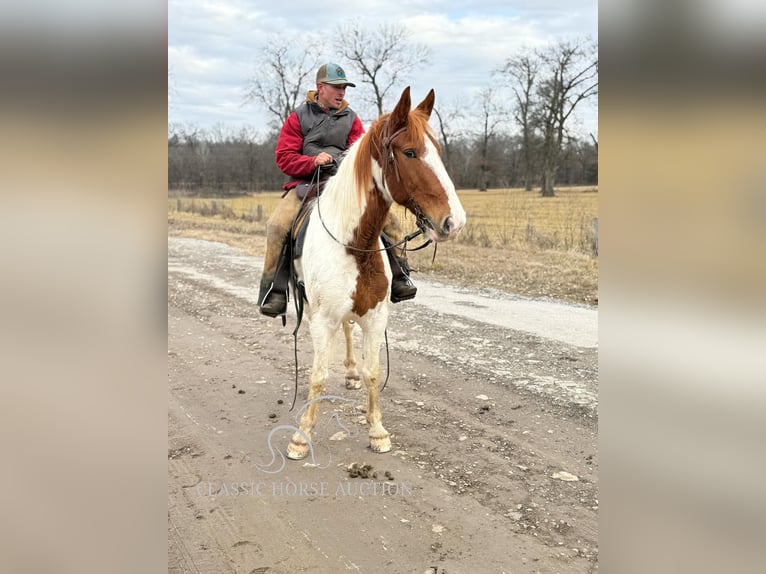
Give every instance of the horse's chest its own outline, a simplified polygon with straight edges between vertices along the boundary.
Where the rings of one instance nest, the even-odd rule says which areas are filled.
[[[345,248],[338,249],[334,244],[314,245],[307,243],[304,250],[304,257],[300,260],[301,276],[305,280],[309,299],[309,305],[319,297],[332,300],[338,305],[343,299],[350,300],[351,311],[359,316],[363,316],[371,309],[375,308],[388,297],[389,281],[382,253],[348,253]]]
[[[357,274],[354,290],[352,294],[353,304],[352,311],[359,316],[363,316],[371,309],[375,308],[388,297],[389,283],[381,253],[373,254],[360,254],[354,257],[356,264]]]

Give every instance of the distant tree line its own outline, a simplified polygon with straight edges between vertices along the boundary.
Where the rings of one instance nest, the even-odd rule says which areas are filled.
[[[249,192],[276,190],[287,180],[275,163],[276,131],[265,136],[243,128],[235,133],[227,133],[221,128],[203,130],[190,126],[170,125],[168,141],[168,188],[198,195],[213,193],[223,195],[233,195]]]
[[[243,130],[237,133],[224,134],[219,130],[208,131],[181,126],[171,126],[168,141],[168,188],[175,190],[182,190],[192,195],[234,195],[246,192],[272,191],[280,189],[287,178],[275,165],[274,153],[278,134],[274,132],[262,136]],[[479,137],[460,136],[449,143],[449,155],[445,162],[456,187],[466,189],[524,187],[528,181],[524,167],[527,160],[521,135],[497,134],[486,143]],[[562,150],[555,185],[598,185],[598,157],[595,143],[575,138],[567,138]]]

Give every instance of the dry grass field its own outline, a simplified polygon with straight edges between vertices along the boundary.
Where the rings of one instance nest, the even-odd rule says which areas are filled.
[[[461,189],[458,193],[468,215],[468,224],[457,241],[439,245],[433,262],[433,245],[409,255],[414,281],[420,276],[444,279],[470,287],[493,288],[529,297],[557,299],[574,303],[594,305],[598,302],[598,262],[594,254],[594,220],[597,216],[598,193],[595,187],[556,188],[556,198],[541,198],[538,191],[526,192],[520,189],[492,190],[485,192]],[[265,251],[265,222],[280,199],[280,193],[274,192],[224,199],[185,197],[171,193],[168,203],[169,234],[215,240],[241,247],[249,254],[262,256]],[[407,230],[414,229],[414,219],[397,206],[395,210]],[[421,244],[417,238],[413,245]]]

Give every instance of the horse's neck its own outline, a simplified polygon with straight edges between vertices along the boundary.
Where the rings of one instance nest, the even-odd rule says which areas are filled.
[[[361,192],[357,189],[352,162],[357,157],[347,157],[338,172],[327,184],[318,201],[320,214],[324,225],[337,240],[346,245],[355,242],[357,247],[365,249],[375,249],[382,228],[390,207],[389,203],[376,185],[373,190]]]

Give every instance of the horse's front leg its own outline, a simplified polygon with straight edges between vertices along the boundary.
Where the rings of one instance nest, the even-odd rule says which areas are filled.
[[[384,329],[363,333],[363,378],[367,391],[367,420],[370,425],[369,433],[370,445],[373,452],[382,453],[390,451],[392,447],[389,434],[382,424],[382,417],[379,405],[379,382],[380,350],[383,340]]]
[[[343,363],[346,370],[345,377],[345,385],[347,389],[361,389],[361,384],[360,376],[357,370],[357,362],[354,351],[353,344],[353,335],[354,323],[350,321],[343,321],[343,328],[346,346],[345,351],[345,358]]]
[[[292,459],[301,459],[307,456],[311,448],[311,434],[316,422],[317,398],[323,393],[328,374],[329,355],[332,348],[334,336],[338,329],[328,329],[320,321],[310,323],[314,354],[313,363],[309,383],[309,392],[307,400],[308,405],[302,413],[300,421],[300,432],[295,432],[292,437],[287,450],[287,456]]]

